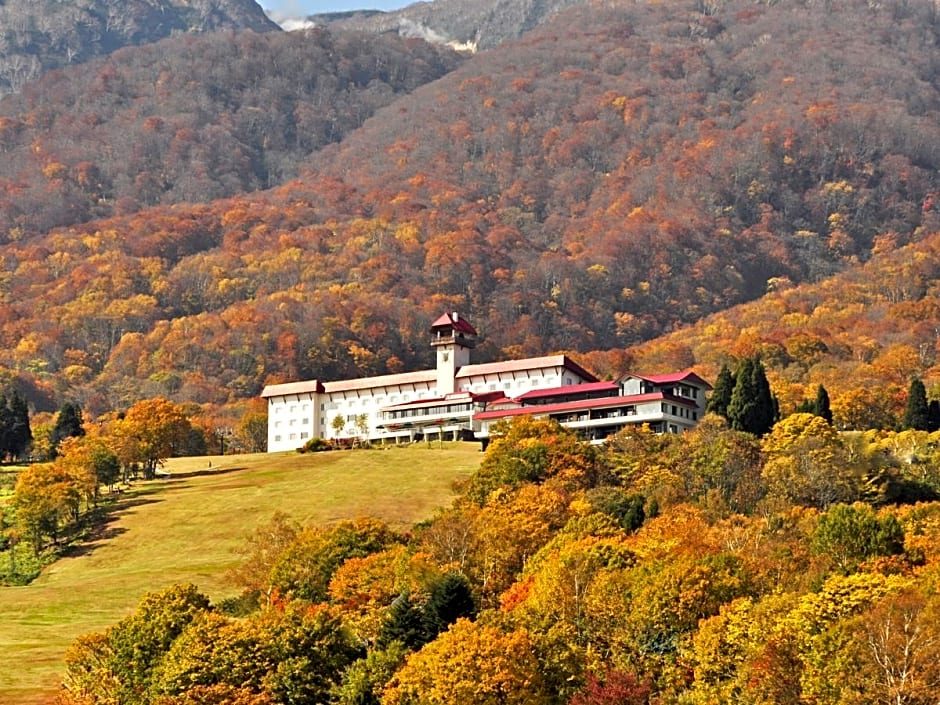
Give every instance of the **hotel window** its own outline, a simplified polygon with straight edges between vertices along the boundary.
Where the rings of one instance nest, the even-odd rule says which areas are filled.
[[[309,422],[309,418],[304,418],[301,420],[301,424],[303,425],[307,425],[311,422]]]
[[[292,433],[290,434],[289,435],[289,440],[296,440],[298,434]]]
[[[309,438],[308,437],[308,433],[306,432],[301,432],[300,435],[301,440]]]
[[[295,413],[296,411],[296,405],[291,405],[290,407],[290,411],[291,413]]]
[[[281,435],[275,435],[274,440],[276,442],[280,442],[282,439]]]

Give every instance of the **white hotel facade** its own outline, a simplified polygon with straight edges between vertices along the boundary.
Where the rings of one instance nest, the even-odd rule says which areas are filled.
[[[424,436],[478,438],[485,443],[494,422],[520,414],[556,418],[591,440],[598,440],[630,423],[649,423],[655,431],[676,433],[693,427],[703,414],[708,383],[691,372],[655,377],[626,376],[618,382],[601,382],[563,354],[494,363],[470,364],[470,353],[476,342],[476,331],[465,319],[455,313],[442,315],[431,326],[431,344],[436,352],[436,369],[340,381],[313,380],[266,386],[262,393],[268,404],[268,452],[295,450],[314,438],[337,440],[359,438],[380,443],[410,442]]]

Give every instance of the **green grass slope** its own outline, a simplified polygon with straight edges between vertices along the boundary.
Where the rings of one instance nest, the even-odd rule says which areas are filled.
[[[257,455],[172,460],[166,465],[173,477],[143,484],[127,494],[100,538],[50,567],[36,582],[26,587],[0,589],[0,702],[11,705],[48,702],[61,674],[65,648],[80,634],[101,630],[132,611],[143,594],[177,582],[194,582],[214,600],[233,594],[237,589],[226,582],[226,571],[239,561],[236,552],[253,529],[279,510],[303,522],[325,523],[371,515],[401,528],[431,515],[436,508],[450,502],[452,481],[473,471],[482,457],[477,444],[463,443],[338,453]]]

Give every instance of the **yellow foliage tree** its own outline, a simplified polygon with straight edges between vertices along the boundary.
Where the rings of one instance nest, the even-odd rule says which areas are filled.
[[[762,450],[768,455],[763,470],[763,477],[771,494],[790,503],[823,509],[836,502],[852,502],[858,495],[858,480],[847,467],[847,459],[838,432],[822,418],[808,413],[796,413],[778,422],[762,442]]]
[[[138,464],[143,467],[145,478],[153,478],[159,464],[184,448],[193,428],[183,407],[162,398],[139,401],[129,409],[123,418],[112,422],[108,436],[113,450],[125,468]]]
[[[396,675],[382,697],[382,705],[518,705],[546,705],[554,700],[543,684],[535,651],[526,631],[520,630],[505,633],[494,627],[460,618],[443,634],[410,657]]]

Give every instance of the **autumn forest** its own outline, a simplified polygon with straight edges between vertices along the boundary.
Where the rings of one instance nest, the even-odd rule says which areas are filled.
[[[367,518],[314,527],[279,514],[249,538],[234,579],[239,594],[214,603],[195,586],[178,585],[146,595],[134,613],[73,643],[65,659],[61,704],[246,705],[329,702],[347,705],[769,703],[929,703],[940,686],[937,578],[940,468],[940,10],[933,0],[701,0],[568,2],[509,40],[482,40],[474,54],[391,31],[352,31],[341,24],[279,32],[251,0],[145,2],[25,3],[9,0],[0,11],[0,388],[5,454],[13,458],[31,444],[51,459],[17,475],[17,549],[38,557],[98,510],[99,493],[138,468],[149,482],[167,455],[207,452],[233,438],[255,438],[243,451],[264,448],[263,386],[306,378],[329,380],[430,368],[429,326],[443,311],[460,311],[480,333],[474,362],[564,352],[603,379],[692,368],[709,381],[758,370],[767,390],[766,424],[754,432],[715,404],[695,431],[676,437],[631,428],[596,448],[556,425],[524,419],[501,429],[450,505],[407,531]],[[537,4],[513,0],[511,10],[522,17]],[[45,430],[29,439],[29,417]]]
[[[633,346],[782,287],[828,283],[833,301],[843,296],[837,274],[870,267],[861,287],[872,283],[902,248],[929,248],[937,228],[936,16],[931,4],[743,4],[575,7],[517,40],[467,59],[416,40],[369,40],[315,30],[308,35],[213,35],[172,39],[52,73],[1,104],[6,161],[0,365],[36,409],[51,411],[69,397],[94,416],[158,394],[179,402],[224,406],[256,396],[265,383],[314,376],[325,379],[425,367],[427,324],[442,310],[466,311],[484,337],[478,359],[563,350],[578,354],[602,375],[615,376],[631,366]],[[871,329],[867,350],[845,351],[848,360],[882,354],[896,342],[926,356],[921,367],[929,381],[933,339],[895,340]],[[893,294],[913,322],[929,320],[930,272],[918,285]],[[714,372],[733,347],[713,334],[711,352],[691,348],[674,362]],[[866,324],[872,303],[861,301],[837,323],[843,329]],[[307,80],[265,78],[280,66],[295,67]],[[795,383],[812,385],[814,372],[788,367]]]

